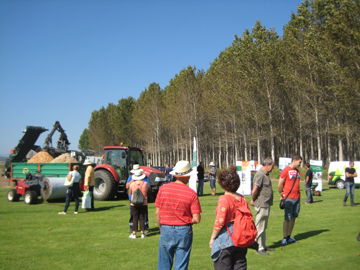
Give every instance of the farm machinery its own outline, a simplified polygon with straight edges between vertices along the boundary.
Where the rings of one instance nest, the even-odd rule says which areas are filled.
[[[38,151],[42,149],[38,146],[34,146],[36,141],[42,132],[47,131],[45,128],[34,126],[27,126],[24,131],[24,135],[17,146],[12,151],[5,165],[4,174],[9,181],[15,181],[15,188],[9,190],[7,197],[9,201],[17,201],[20,197],[24,197],[25,203],[30,204],[36,203],[39,195],[44,200],[48,200],[65,198],[67,189],[63,184],[68,173],[74,165],[79,165],[79,171],[82,176],[80,183],[81,190],[84,190],[83,181],[86,168],[83,164],[84,158],[83,154],[73,155],[80,163],[26,163],[26,156],[30,150]],[[108,146],[104,147],[104,158],[100,164],[93,164],[95,172],[94,200],[111,200],[116,196],[127,195],[126,183],[133,165],[138,163],[141,168],[148,177],[151,184],[148,195],[149,201],[155,198],[160,186],[166,182],[163,172],[156,169],[144,166],[144,153],[143,149],[136,147],[126,147],[122,146]],[[66,135],[57,120],[52,130],[46,139],[44,149],[54,157],[69,151],[67,148],[69,144]],[[56,149],[52,147],[51,137],[56,129],[61,133],[58,145]]]
[[[42,127],[34,126],[27,126],[23,132],[25,133],[17,146],[11,150],[10,155],[5,164],[4,174],[7,179],[15,183],[15,188],[9,190],[6,198],[10,201],[18,201],[22,196],[26,204],[33,204],[37,202],[40,195],[43,200],[48,200],[65,198],[67,188],[63,186],[66,177],[73,165],[80,165],[80,173],[84,178],[85,168],[82,162],[76,163],[27,163],[26,157],[30,150],[37,152],[42,151],[41,147],[34,145],[41,133],[49,130]],[[56,121],[53,129],[46,138],[44,148],[54,157],[70,151],[66,148],[70,144],[64,131],[61,127],[59,122]],[[61,134],[60,136],[64,143],[62,146],[58,144],[57,150],[51,144],[51,137],[57,129]],[[75,152],[72,156],[83,159],[82,156]]]
[[[154,168],[144,166],[144,159],[145,157],[143,149],[136,147],[132,147],[130,146],[126,147],[122,146],[104,146],[104,159],[101,164],[97,165],[95,168],[95,175],[94,198],[97,200],[112,200],[116,194],[118,196],[126,193],[126,182],[130,174],[133,164],[139,164],[144,173],[149,179],[151,185],[148,196],[149,200],[154,199],[161,185],[167,182],[164,175],[164,173]]]

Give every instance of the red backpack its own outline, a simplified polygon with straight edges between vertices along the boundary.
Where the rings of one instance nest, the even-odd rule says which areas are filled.
[[[229,234],[233,242],[236,247],[247,247],[255,242],[255,239],[257,234],[257,230],[253,220],[253,217],[250,209],[244,197],[244,202],[235,201],[233,197],[230,194],[229,196],[225,196],[229,204],[235,204],[236,208],[236,212],[233,227],[233,231],[232,235],[227,225],[226,225]]]

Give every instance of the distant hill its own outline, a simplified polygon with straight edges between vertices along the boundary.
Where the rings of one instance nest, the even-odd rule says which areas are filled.
[[[0,156],[0,161],[6,161],[8,157],[4,157]]]

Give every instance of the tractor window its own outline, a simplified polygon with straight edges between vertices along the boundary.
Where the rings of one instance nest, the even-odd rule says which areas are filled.
[[[140,166],[144,166],[143,158],[142,153],[139,149],[131,149],[130,152],[130,163],[131,165],[135,164],[139,164]]]
[[[114,149],[110,150],[107,150],[105,155],[106,163],[114,167],[122,168],[126,167],[126,154],[124,159],[122,156],[122,152],[126,152],[125,151],[124,149]]]

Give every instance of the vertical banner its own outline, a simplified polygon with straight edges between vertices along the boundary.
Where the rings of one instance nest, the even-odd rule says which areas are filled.
[[[313,177],[312,186],[316,186],[315,191],[322,191],[322,171],[323,161],[321,160],[310,160],[310,169],[311,169],[313,173]]]
[[[256,172],[255,170],[257,163],[256,161],[236,161],[237,172],[239,176],[240,180],[240,186],[236,193],[238,193],[242,195],[251,195],[252,189],[253,176],[254,176]]]
[[[282,170],[286,167],[291,164],[292,160],[292,158],[284,157],[279,157],[279,177],[280,175]]]
[[[197,150],[196,139],[194,136],[193,140],[194,139],[193,153],[193,157],[192,161],[191,166],[192,169],[197,168]],[[197,174],[190,176],[189,183],[189,187],[192,189],[196,192],[197,192]]]

